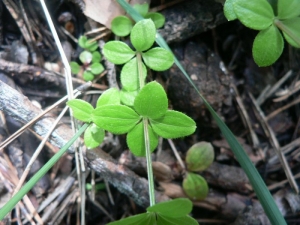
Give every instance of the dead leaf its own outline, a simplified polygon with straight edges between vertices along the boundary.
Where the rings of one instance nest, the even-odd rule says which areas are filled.
[[[99,0],[84,0],[85,4],[85,7],[84,14],[97,22],[98,22],[104,25],[108,28],[110,29],[111,27],[111,21],[117,16],[121,15],[125,15],[125,12],[119,4],[114,0],[107,0],[103,1]],[[150,1],[151,0],[131,0],[129,5],[148,3],[149,5]]]

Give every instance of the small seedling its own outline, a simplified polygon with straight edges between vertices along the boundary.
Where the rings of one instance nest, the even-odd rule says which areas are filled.
[[[129,35],[134,24],[132,20],[126,16],[118,16],[113,19],[111,25],[112,32],[116,35],[122,37]],[[149,4],[145,3],[143,4],[135,4],[133,7],[139,14],[145,18],[150,19],[154,22],[156,29],[160,28],[164,25],[165,21],[165,17],[162,14],[154,12],[149,12]]]
[[[103,55],[110,61],[118,65],[125,64],[121,71],[121,77],[122,91],[112,88],[104,92],[97,101],[96,108],[84,101],[76,99],[68,101],[68,105],[72,108],[74,117],[82,121],[90,124],[84,135],[84,139],[85,143],[89,148],[93,148],[102,142],[104,135],[104,129],[114,134],[127,134],[127,144],[131,152],[137,156],[145,156],[147,160],[147,166],[149,189],[150,206],[145,213],[112,223],[113,224],[198,224],[195,220],[187,215],[191,211],[192,203],[186,199],[177,199],[167,202],[155,204],[154,185],[151,158],[151,152],[154,151],[158,144],[158,137],[169,138],[179,138],[192,134],[196,128],[196,124],[191,118],[180,112],[172,110],[168,110],[168,101],[167,96],[163,88],[158,82],[154,81],[145,84],[147,73],[146,66],[157,71],[162,71],[170,68],[174,61],[173,55],[168,51],[162,48],[158,47],[151,48],[155,40],[156,34],[156,29],[154,23],[149,19],[139,21],[133,27],[130,34],[130,39],[135,50],[131,49],[127,44],[119,41],[111,41],[105,44],[103,48]],[[183,210],[182,205],[188,206]]]
[[[81,47],[85,49],[84,51],[80,53],[79,58],[81,65],[74,61],[70,62],[71,70],[73,74],[82,74],[83,78],[85,81],[89,81],[93,80],[96,75],[98,75],[104,71],[104,67],[103,66],[100,62],[102,58],[100,53],[97,50],[98,46],[96,42],[92,42],[89,40],[84,36],[83,36],[79,38],[78,42],[80,46]]]
[[[203,177],[198,174],[192,172],[198,172],[202,171],[206,169],[210,166],[214,159],[214,150],[211,144],[207,142],[200,142],[193,145],[187,152],[186,159],[185,159],[187,166],[188,171],[185,175],[183,182],[183,188],[187,196],[193,200],[203,200],[207,195],[209,190],[208,185],[206,181]]]
[[[283,51],[284,45],[283,36],[288,43],[294,47],[300,48],[300,5],[299,0],[278,0],[277,4],[274,4],[274,1],[260,0],[226,0],[224,7],[224,13],[227,19],[230,20],[239,19],[241,23],[250,28],[260,31],[256,37],[253,44],[253,57],[255,62],[260,66],[268,66],[274,63],[279,58]]]

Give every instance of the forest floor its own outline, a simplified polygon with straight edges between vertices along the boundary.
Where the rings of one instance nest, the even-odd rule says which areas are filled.
[[[232,131],[259,172],[277,203],[288,224],[300,224],[300,199],[297,193],[300,174],[300,69],[300,51],[285,44],[283,55],[270,67],[257,67],[252,56],[252,45],[257,31],[250,30],[237,21],[227,22],[222,12],[222,3],[202,0],[179,1],[153,0],[150,6],[152,10],[161,12],[166,18],[166,26],[159,30],[200,91]],[[0,197],[0,210],[11,197],[28,163],[39,147],[42,152],[35,158],[27,180],[35,174],[73,135],[70,116],[67,112],[61,119],[50,139],[40,147],[40,143],[65,107],[65,102],[57,105],[37,122],[30,123],[20,136],[12,138],[14,133],[67,95],[68,89],[64,76],[64,67],[39,1],[0,0],[0,7]],[[115,136],[107,132],[104,141],[100,146],[92,150],[81,147],[78,154],[71,148],[16,206],[0,224],[79,224],[84,214],[86,224],[103,224],[143,212],[148,203],[146,159],[135,157],[127,148],[125,135]],[[157,201],[186,196],[181,186],[185,171],[174,152],[184,161],[188,148],[199,142],[210,142],[214,148],[215,159],[210,167],[199,174],[205,178],[209,186],[209,193],[206,199],[195,202],[191,216],[202,224],[260,224],[264,225],[269,223],[248,179],[212,117],[197,94],[175,65],[165,72],[150,72],[148,80],[155,80],[162,84],[169,98],[169,107],[185,113],[196,121],[197,131],[189,137],[171,140],[160,139],[158,149],[153,154],[153,163]],[[77,61],[82,50],[77,43],[78,38],[84,34],[98,41],[100,53],[105,42],[116,38],[109,29],[109,20],[118,14],[118,9],[113,7],[103,13],[106,3],[89,0],[56,0],[46,2],[68,61]],[[83,94],[78,97],[95,105],[102,92],[111,87],[120,87],[120,66],[115,67],[103,58],[101,62],[106,71],[96,75],[92,82],[84,87]],[[71,82],[74,89],[86,84],[81,74],[73,75]],[[283,152],[285,166],[279,159],[276,152]],[[85,213],[79,213],[85,202]],[[77,172],[76,163],[80,168],[83,172]],[[120,38],[128,43],[129,38]],[[283,168],[289,168],[290,175]],[[296,185],[290,185],[292,179]]]

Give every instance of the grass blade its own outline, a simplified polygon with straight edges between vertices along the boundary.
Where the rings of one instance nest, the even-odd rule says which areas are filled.
[[[46,174],[61,157],[76,140],[85,130],[88,126],[88,124],[84,124],[72,138],[72,139],[65,144],[45,165],[20,189],[0,210],[0,222],[15,206],[32,188],[38,181],[40,179]]]
[[[266,186],[260,175],[252,163],[242,147],[233,134],[227,126],[221,119],[218,115],[202,95],[198,89],[190,78],[187,73],[181,65],[177,58],[175,56],[175,62],[185,76],[196,91],[210,112],[217,123],[222,133],[233,151],[236,158],[247,175],[258,198],[263,207],[266,214],[273,225],[285,225],[286,223],[272,196]],[[123,0],[116,0],[136,22],[144,18],[136,12],[128,3]],[[171,50],[165,41],[158,33],[156,40],[157,44],[166,49]]]

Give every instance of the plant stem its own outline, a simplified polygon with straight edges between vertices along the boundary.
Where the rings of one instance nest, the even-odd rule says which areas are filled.
[[[295,34],[292,30],[278,19],[276,19],[275,18],[274,23],[279,29],[283,31],[294,41],[300,46],[300,38],[296,35]]]
[[[142,89],[144,85],[144,76],[142,66],[142,62],[141,53],[139,52],[137,52],[136,57],[137,57],[137,61],[138,69],[139,79],[140,89]]]
[[[151,152],[150,148],[150,144],[148,128],[148,120],[147,118],[143,118],[144,132],[145,147],[146,153],[147,168],[148,180],[149,196],[150,202],[150,206],[151,206],[155,205],[155,194],[154,183],[152,165]]]
[[[150,206],[156,205],[155,204],[155,196],[154,181],[153,176],[152,163],[150,145],[149,135],[148,126],[148,119],[143,117],[144,133],[145,148],[146,154],[147,168],[148,180],[149,196],[150,202]],[[139,79],[140,89],[143,88],[145,82],[144,79],[145,75],[144,77],[142,66],[142,62],[141,53],[137,52],[139,53],[136,54],[137,60]]]

